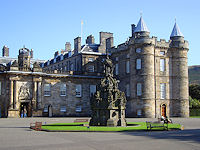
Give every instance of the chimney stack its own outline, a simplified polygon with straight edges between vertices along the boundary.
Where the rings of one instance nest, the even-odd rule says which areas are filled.
[[[95,42],[94,36],[90,35],[89,35],[86,40],[86,44],[94,44],[95,43],[94,40]]]
[[[66,42],[65,47],[65,51],[67,52],[71,51],[71,46],[70,42]]]
[[[2,57],[9,57],[9,48],[5,45],[4,44],[2,51]]]
[[[80,52],[81,50],[81,37],[78,37],[74,39],[74,54],[76,54]]]

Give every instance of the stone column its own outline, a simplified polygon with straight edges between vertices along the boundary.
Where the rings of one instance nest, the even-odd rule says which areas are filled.
[[[17,97],[17,81],[14,81],[13,84],[14,84],[13,89],[13,109],[16,109]]]
[[[13,109],[13,80],[10,80],[10,109]]]
[[[42,90],[41,87],[41,82],[37,82],[37,103],[38,109],[41,109],[42,93],[41,95]]]
[[[33,81],[33,98],[32,99],[33,109],[36,109],[36,107],[37,103],[36,105],[37,99],[36,101],[37,95],[37,82],[35,81]]]

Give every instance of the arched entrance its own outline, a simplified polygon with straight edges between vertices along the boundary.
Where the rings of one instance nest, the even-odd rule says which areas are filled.
[[[21,118],[26,117],[31,117],[32,116],[32,112],[31,103],[28,101],[22,101],[20,105],[20,116]]]
[[[161,115],[164,117],[166,117],[166,104],[162,104],[161,107]]]

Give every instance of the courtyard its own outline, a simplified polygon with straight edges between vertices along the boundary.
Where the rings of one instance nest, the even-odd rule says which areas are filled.
[[[185,126],[183,131],[157,131],[147,132],[143,131],[139,132],[110,132],[106,133],[102,132],[50,132],[34,131],[29,128],[31,122],[40,121],[44,124],[55,123],[62,123],[73,122],[75,118],[10,118],[2,118],[0,121],[0,150],[13,150],[11,149],[20,150],[72,150],[133,150],[135,149],[140,150],[161,150],[159,149],[166,150],[170,149],[183,150],[200,150],[200,118],[172,118],[174,123],[179,123]],[[126,120],[130,122],[149,121],[153,121],[156,119],[142,118],[129,118]]]

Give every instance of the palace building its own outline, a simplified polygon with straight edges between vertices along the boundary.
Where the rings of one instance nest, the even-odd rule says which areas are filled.
[[[142,17],[141,17],[137,25],[132,24],[132,35],[123,43],[115,47],[113,44],[114,38],[112,33],[106,32],[100,32],[100,39],[99,44],[95,44],[95,40],[92,35],[88,36],[84,45],[81,44],[81,37],[74,38],[74,47],[72,50],[70,42],[66,42],[65,49],[55,53],[53,58],[47,61],[37,60],[33,60],[33,50],[24,47],[19,50],[18,58],[9,58],[9,48],[4,46],[2,52],[2,57],[0,57],[0,117],[47,116],[91,116],[90,100],[91,96],[96,92],[96,87],[104,75],[104,67],[102,63],[108,53],[114,65],[114,76],[119,82],[119,89],[125,93],[127,101],[126,106],[126,117],[148,117],[153,118],[162,116],[175,117],[189,117],[188,75],[187,57],[187,53],[189,49],[188,45],[176,22],[171,34],[169,41],[163,40],[158,41],[156,37],[150,37],[150,33]]]

